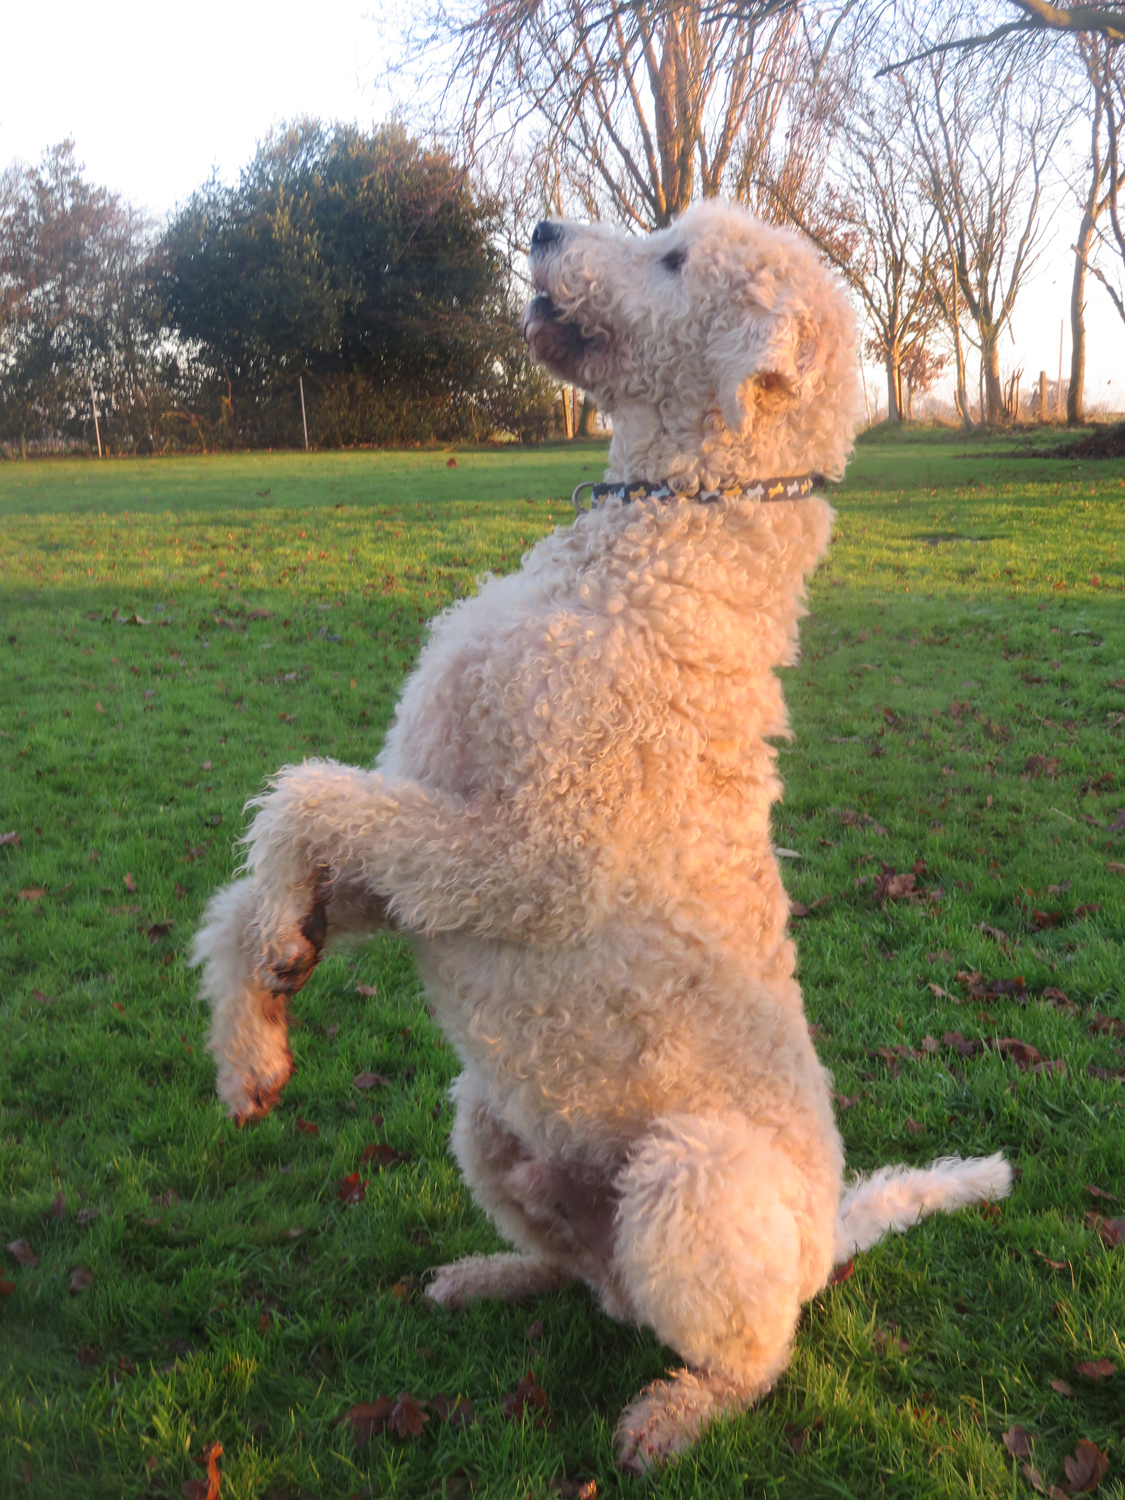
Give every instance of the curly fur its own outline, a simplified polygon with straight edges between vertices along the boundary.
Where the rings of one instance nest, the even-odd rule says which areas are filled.
[[[314,759],[282,770],[259,799],[247,840],[247,877],[214,896],[194,948],[213,1017],[219,1093],[240,1121],[269,1109],[290,1071],[282,999],[307,979],[325,942],[392,923],[410,936],[438,1021],[463,1060],[452,1146],[467,1183],[517,1254],[472,1258],[439,1271],[429,1293],[449,1307],[475,1296],[521,1296],[580,1277],[612,1316],[651,1326],[691,1367],[643,1394],[620,1421],[618,1459],[634,1471],[681,1451],[714,1416],[747,1407],[785,1366],[801,1305],[824,1284],[836,1258],[937,1208],[1008,1190],[1004,1163],[939,1163],[928,1175],[897,1171],[843,1192],[843,1158],[826,1075],[809,1039],[787,926],[787,900],[770,844],[769,810],[781,792],[772,740],[789,732],[776,667],[795,661],[804,581],[828,545],[833,513],[826,502],[646,500],[598,509],[537,543],[515,575],[494,579],[436,620],[374,770]],[[759,475],[843,469],[856,417],[854,325],[842,291],[803,242],[722,204],[705,204],[643,242],[593,226],[542,225],[531,266],[539,294],[524,317],[530,349],[558,373],[581,380],[615,416],[608,478],[675,479],[684,489],[730,487]]]

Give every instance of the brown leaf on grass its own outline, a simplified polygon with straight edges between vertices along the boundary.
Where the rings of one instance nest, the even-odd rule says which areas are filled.
[[[1085,1216],[1087,1225],[1098,1233],[1103,1244],[1108,1248],[1116,1248],[1125,1243],[1125,1218],[1106,1218],[1094,1212],[1088,1212]]]
[[[981,1001],[1004,999],[1013,999],[1022,1004],[1026,998],[1026,979],[1018,975],[1008,979],[985,979],[979,971],[959,971],[956,976],[958,982],[967,987],[972,998]]]
[[[19,830],[14,830],[0,833],[0,846],[10,845],[16,847],[20,847],[21,836]]]
[[[1098,1013],[1094,1013],[1090,1018],[1087,1025],[1087,1031],[1091,1035],[1125,1036],[1125,1020]]]
[[[174,892],[176,900],[182,900],[186,898],[187,892],[185,888],[177,881],[174,886]]]
[[[1014,1425],[1003,1435],[1002,1440],[1007,1449],[1014,1457],[1023,1458],[1029,1457],[1036,1437],[1022,1426]]]
[[[456,1429],[464,1430],[475,1424],[474,1403],[468,1398],[459,1396],[452,1400],[442,1393],[429,1399],[428,1405],[441,1421]]]
[[[832,1097],[840,1109],[847,1109],[855,1106],[860,1102],[861,1096],[849,1096],[834,1091]]]
[[[99,1365],[104,1357],[98,1348],[91,1346],[86,1346],[76,1350],[76,1357],[79,1363],[87,1367],[93,1367]]]
[[[401,1438],[420,1436],[425,1424],[429,1419],[429,1415],[411,1392],[403,1392],[397,1399],[388,1418],[387,1428]]]
[[[552,1481],[551,1485],[552,1493],[558,1496],[560,1500],[597,1500],[597,1485],[595,1479],[581,1480],[573,1480],[563,1478]]]
[[[874,903],[881,905],[890,900],[902,900],[913,901],[919,899],[922,893],[916,890],[917,875],[912,871],[897,874],[894,868],[882,861],[882,869],[876,879],[871,898]]]
[[[1058,1394],[1066,1398],[1073,1398],[1076,1394],[1075,1390],[1064,1380],[1055,1377],[1048,1382],[1051,1388]]]
[[[910,1345],[908,1341],[900,1337],[896,1328],[880,1328],[875,1329],[873,1336],[873,1342],[878,1352],[885,1353],[889,1351],[904,1354],[909,1353]]]
[[[65,1218],[66,1197],[64,1192],[61,1188],[56,1195],[50,1207],[44,1212],[43,1217],[56,1222],[62,1222]]]
[[[355,987],[356,992],[364,998],[372,998],[377,997],[378,993],[377,987],[373,985],[368,985],[357,981]]]
[[[2,1278],[0,1278],[0,1298],[6,1297],[12,1294],[16,1289],[15,1283]]]
[[[130,871],[124,877],[123,883],[126,891],[130,893],[136,893],[137,889],[137,885],[134,877]]]
[[[69,1280],[69,1288],[71,1296],[81,1294],[95,1281],[95,1275],[88,1267],[79,1266],[70,1273]]]
[[[42,1004],[51,1005],[54,1003],[53,998],[47,995],[42,991],[38,989],[33,989],[33,997]]]
[[[943,948],[926,954],[926,961],[930,963],[941,962],[949,963],[954,961],[954,954]]]
[[[353,1172],[339,1181],[338,1186],[338,1196],[341,1202],[346,1205],[352,1205],[357,1204],[365,1199],[367,1183],[358,1172]]]
[[[319,1136],[319,1126],[302,1118],[297,1118],[296,1125],[299,1131],[314,1137]]]
[[[146,931],[147,938],[152,946],[168,937],[174,925],[173,920],[162,922],[155,922],[149,925]]]
[[[955,1050],[962,1057],[973,1057],[984,1050],[984,1044],[979,1040],[966,1039],[959,1030],[944,1033],[942,1040],[944,1045]]]
[[[1097,913],[1102,910],[1101,904],[1095,903],[1085,903],[1075,907],[1072,914],[1074,918],[1081,919]]]
[[[986,936],[993,940],[1006,952],[1010,951],[1008,935],[1003,930],[982,922],[979,926],[979,930]]]
[[[1049,986],[1044,988],[1041,998],[1054,1008],[1069,1014],[1075,1013],[1076,1008],[1069,1000],[1067,995],[1056,987]]]
[[[1061,924],[1065,917],[1065,913],[1060,910],[1049,911],[1031,908],[1030,915],[1031,920],[1038,929],[1042,930],[1057,927]]]
[[[411,1160],[410,1154],[399,1151],[386,1143],[374,1143],[365,1146],[361,1154],[361,1161],[374,1163],[379,1168],[392,1166],[398,1163]]]
[[[1108,1458],[1091,1442],[1083,1438],[1078,1444],[1074,1455],[1064,1458],[1064,1467],[1067,1483],[1066,1488],[1070,1495],[1089,1492],[1097,1488],[1108,1471]]]
[[[388,1086],[391,1081],[386,1075],[365,1071],[356,1075],[353,1080],[354,1087],[361,1091],[369,1091],[377,1086],[382,1087]]]
[[[853,1258],[834,1268],[827,1282],[827,1286],[834,1286],[845,1282],[853,1276],[855,1268]]]
[[[27,1238],[19,1238],[7,1244],[6,1248],[9,1254],[22,1266],[33,1268],[39,1264],[41,1259],[33,1250]]]
[[[503,1412],[509,1420],[520,1421],[527,1412],[537,1424],[545,1425],[550,1410],[545,1390],[538,1384],[533,1370],[529,1369],[526,1376],[519,1381],[515,1391],[502,1395],[501,1404]]]
[[[1026,759],[1024,767],[1024,774],[1031,778],[1041,775],[1053,778],[1057,775],[1061,766],[1061,759],[1049,757],[1039,754],[1034,754]]]
[[[372,1403],[361,1403],[353,1407],[337,1420],[338,1425],[348,1425],[351,1429],[357,1446],[362,1446],[375,1436],[385,1432],[388,1418],[396,1403],[391,1397],[382,1396]]]
[[[170,1187],[160,1194],[156,1200],[159,1206],[166,1209],[173,1207],[179,1204],[180,1198],[177,1192],[174,1188]]]
[[[35,886],[22,889],[17,893],[17,899],[34,904],[39,902],[45,894],[45,889],[40,887]]]
[[[993,1049],[998,1052],[1003,1059],[1014,1061],[1021,1072],[1026,1072],[1035,1067],[1042,1065],[1043,1059],[1037,1048],[1017,1038],[1002,1037],[994,1040],[992,1044]]]
[[[1102,1357],[1096,1360],[1089,1360],[1081,1362],[1074,1367],[1077,1373],[1095,1381],[1112,1377],[1116,1372],[1116,1367],[1107,1357]]]
[[[1030,1464],[1025,1462],[1021,1466],[1021,1471],[1036,1493],[1048,1495],[1048,1500],[1069,1500],[1065,1493],[1054,1485],[1048,1490],[1040,1473]]]
[[[927,1034],[922,1040],[919,1049],[920,1053],[924,1055],[931,1055],[940,1051],[940,1044],[931,1036]]]
[[[111,915],[126,916],[138,914],[141,907],[137,904],[131,904],[129,905],[115,906],[107,908],[107,912]]]
[[[180,1490],[187,1500],[219,1500],[221,1489],[221,1476],[218,1466],[218,1460],[223,1452],[222,1444],[214,1442],[205,1447],[201,1456],[201,1461],[205,1461],[207,1466],[207,1479],[186,1481]]]
[[[1066,1263],[1061,1261],[1053,1260],[1040,1251],[1036,1250],[1035,1252],[1045,1263],[1049,1267],[1055,1270],[1061,1270],[1066,1269]]]
[[[1092,1063],[1088,1063],[1086,1072],[1091,1076],[1107,1082],[1125,1082],[1125,1068],[1110,1069],[1101,1067]]]
[[[1089,1183],[1085,1185],[1085,1191],[1093,1197],[1098,1199],[1115,1200],[1117,1195],[1094,1184]]]
[[[887,830],[868,814],[848,809],[828,808],[829,814],[837,817],[844,826],[869,829],[881,836],[886,836]]]
[[[800,1454],[808,1439],[809,1433],[807,1427],[803,1427],[793,1424],[786,1424],[784,1431],[786,1439],[794,1454]]]
[[[919,1135],[925,1132],[925,1125],[909,1117],[905,1122],[905,1128],[907,1132],[913,1135]]]
[[[789,907],[789,913],[792,918],[797,919],[806,917],[832,899],[831,892],[816,899],[812,904],[807,906],[791,897]]]
[[[1107,871],[1111,873],[1125,875],[1125,862],[1115,861],[1109,861],[1106,865]]]

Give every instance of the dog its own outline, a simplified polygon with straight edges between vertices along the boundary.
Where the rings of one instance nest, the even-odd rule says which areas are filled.
[[[529,260],[536,293],[523,318],[530,353],[558,377],[590,391],[614,424],[605,482],[575,494],[580,515],[534,545],[515,574],[491,578],[436,620],[372,771],[319,759],[283,769],[253,805],[244,877],[214,895],[192,953],[212,1010],[218,1093],[240,1123],[269,1110],[291,1072],[285,1001],[307,980],[327,943],[390,925],[409,936],[437,1021],[462,1060],[451,1146],[468,1186],[513,1252],[473,1257],[437,1270],[427,1294],[447,1308],[481,1297],[517,1298],[582,1280],[610,1316],[648,1327],[685,1362],[625,1409],[614,1440],[618,1464],[635,1474],[680,1454],[716,1416],[747,1410],[785,1369],[801,1309],[847,1256],[931,1212],[1007,1193],[1012,1173],[1001,1157],[883,1170],[847,1188],[828,1075],[816,1056],[803,1008],[768,815],[782,791],[772,742],[789,728],[775,667],[795,661],[805,581],[828,545],[834,512],[818,491],[845,467],[859,414],[855,323],[843,291],[806,242],[730,206],[708,201],[647,238],[549,219],[535,228]]]

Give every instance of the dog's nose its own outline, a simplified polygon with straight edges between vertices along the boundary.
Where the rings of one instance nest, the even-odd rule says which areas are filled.
[[[531,249],[544,249],[562,239],[562,228],[548,219],[540,222],[534,228],[531,238]]]

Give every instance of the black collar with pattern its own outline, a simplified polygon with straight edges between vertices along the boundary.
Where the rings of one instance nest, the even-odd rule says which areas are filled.
[[[707,504],[744,499],[755,499],[763,501],[793,500],[803,498],[826,483],[825,477],[817,472],[802,475],[755,479],[741,486],[691,492],[678,487],[674,481],[583,482],[576,486],[571,498],[576,511],[583,513],[610,499],[626,503],[645,498],[663,499],[684,498],[697,503]],[[590,503],[584,507],[579,498],[584,489],[590,489]]]

